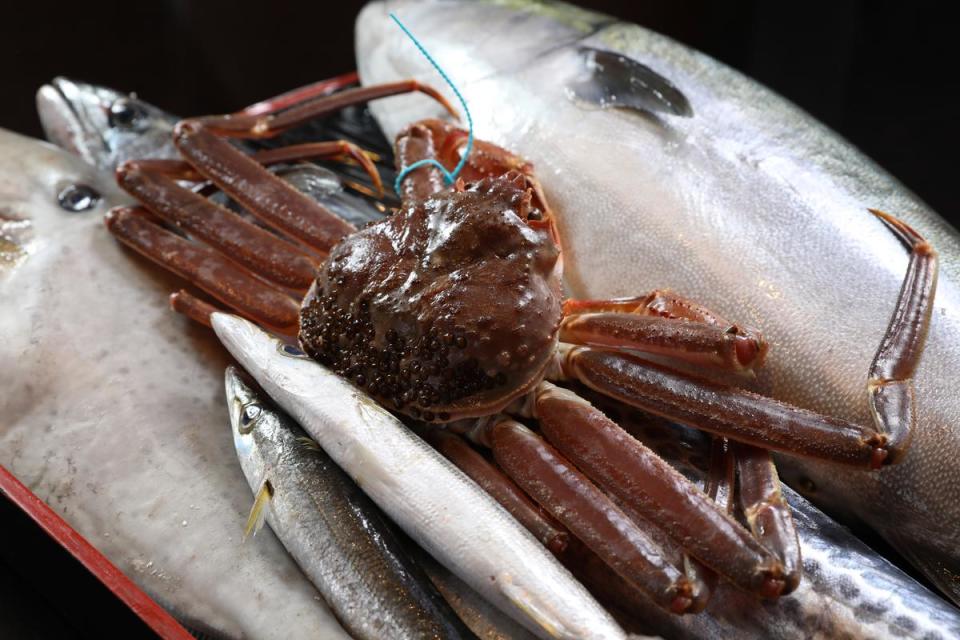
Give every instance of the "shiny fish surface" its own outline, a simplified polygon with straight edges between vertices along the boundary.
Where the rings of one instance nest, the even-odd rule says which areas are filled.
[[[291,419],[274,408],[271,402],[248,385],[234,367],[227,367],[225,382],[232,434],[242,469],[254,494],[267,496],[263,511],[270,526],[322,594],[343,625],[357,639],[474,638],[398,540],[382,513],[345,473]]]
[[[348,638],[316,591],[269,530],[258,536],[257,544],[240,544],[251,495],[236,460],[222,393],[222,373],[228,359],[210,332],[173,315],[166,297],[181,284],[125,251],[103,228],[103,215],[109,207],[130,202],[115,188],[112,176],[49,144],[0,130],[0,390],[0,462],[145,590],[168,606],[176,616],[219,637]]]
[[[574,578],[518,523],[472,481],[395,418],[345,380],[315,362],[295,348],[285,345],[245,319],[223,313],[212,315],[213,329],[230,352],[282,408],[290,414],[390,518],[438,561],[503,610],[543,638],[574,639],[625,638],[624,632]]]
[[[898,215],[921,232],[941,254],[941,270],[927,346],[915,375],[917,422],[910,450],[900,463],[875,473],[779,455],[781,476],[834,516],[861,520],[876,530],[958,603],[960,599],[960,407],[957,364],[960,360],[960,235],[901,184],[832,131],[763,86],[704,55],[646,29],[559,3],[514,1],[484,2],[398,0],[368,4],[358,19],[356,33],[358,71],[365,85],[414,77],[448,92],[429,65],[387,15],[394,11],[452,76],[470,107],[477,136],[503,146],[532,161],[559,221],[564,251],[567,292],[572,296],[595,298],[639,295],[663,287],[700,301],[733,321],[758,328],[771,343],[767,363],[755,384],[764,394],[833,416],[869,425],[865,376],[891,315],[908,262],[904,248],[866,209],[877,208]],[[375,102],[371,107],[388,136],[417,119],[442,115],[421,96],[404,96]],[[671,97],[670,87],[681,94],[687,107]]]

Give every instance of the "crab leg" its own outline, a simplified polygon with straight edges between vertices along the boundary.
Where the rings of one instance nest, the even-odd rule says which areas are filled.
[[[743,589],[765,597],[776,597],[784,591],[783,570],[778,560],[710,498],[649,449],[622,429],[589,403],[572,392],[543,382],[536,391],[535,412],[544,436],[580,469],[605,490],[627,505],[646,521],[655,523],[696,558]]]
[[[781,492],[781,487],[775,465],[767,450],[740,443],[734,443],[732,448],[735,456],[739,477],[739,492],[741,507],[751,530],[758,540],[778,557],[783,566],[787,584],[787,590],[792,591],[799,584],[802,568],[799,542],[789,507]]]
[[[913,373],[919,361],[929,327],[937,278],[938,265],[936,252],[922,236],[905,223],[894,217],[881,211],[871,210],[901,241],[910,251],[910,261],[894,313],[869,371],[868,390],[875,426],[888,438],[888,448],[894,460],[907,449],[915,420],[914,405]]]
[[[692,586],[685,576],[665,558],[656,543],[625,514],[598,488],[550,445],[523,425],[511,420],[501,420],[493,426],[490,438],[495,459],[510,477],[622,577],[645,591],[660,605],[676,613],[686,612],[692,604]]]
[[[276,112],[314,98],[327,95],[353,84],[358,83],[359,79],[356,70],[329,79],[320,81],[289,91],[277,96],[258,102],[243,109],[242,113],[249,115],[262,115]]]
[[[766,346],[758,334],[743,331],[735,325],[726,327],[704,323],[657,316],[646,316],[620,312],[575,313],[564,317],[560,330],[560,339],[565,342],[594,346],[627,348],[672,357],[676,359],[738,372],[750,371],[762,361]]]
[[[560,554],[566,549],[569,541],[569,533],[550,517],[543,514],[538,506],[508,477],[472,447],[461,437],[448,431],[439,429],[428,432],[427,439],[434,447],[496,500],[555,555]]]
[[[248,272],[210,248],[190,241],[163,228],[151,221],[147,212],[142,209],[121,207],[110,211],[105,218],[106,227],[126,245],[190,282],[244,315],[287,335],[296,334],[299,326],[299,307],[296,301],[284,292],[252,276]]]
[[[253,224],[235,213],[180,185],[161,171],[153,171],[153,162],[149,160],[125,162],[116,172],[118,184],[156,215],[217,250],[248,269],[279,285],[305,292],[313,280],[319,263],[296,246]]]

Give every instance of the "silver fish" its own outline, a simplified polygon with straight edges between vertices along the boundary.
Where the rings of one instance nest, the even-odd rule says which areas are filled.
[[[611,617],[543,546],[477,485],[390,414],[349,383],[307,357],[303,352],[274,338],[249,321],[224,313],[214,313],[211,319],[214,330],[224,345],[275,401],[290,414],[353,479],[384,512],[433,557],[510,616],[541,637],[574,640],[626,637]]]
[[[871,422],[865,389],[866,372],[891,316],[908,258],[899,243],[866,209],[871,207],[894,213],[922,232],[942,256],[931,331],[916,376],[917,423],[910,451],[899,464],[873,473],[779,455],[782,477],[834,516],[866,522],[906,556],[956,602],[960,602],[960,397],[957,393],[960,346],[960,235],[904,186],[830,130],[781,97],[713,59],[648,30],[560,3],[515,1],[471,2],[401,0],[368,4],[356,25],[357,67],[364,84],[414,77],[445,90],[432,67],[387,16],[395,11],[451,75],[470,107],[477,136],[507,147],[532,161],[559,219],[565,253],[568,293],[592,299],[633,295],[668,287],[764,332],[771,349],[757,387],[775,398],[864,425]],[[426,98],[407,96],[377,101],[371,107],[388,136],[420,118],[441,116]]]
[[[278,541],[269,532],[255,545],[240,544],[250,497],[225,425],[229,419],[222,395],[222,373],[228,359],[211,334],[171,315],[165,298],[179,283],[129,255],[104,231],[102,219],[108,208],[130,202],[114,185],[112,176],[51,145],[0,130],[0,236],[0,256],[12,256],[0,272],[0,462],[150,594],[167,604],[177,616],[229,637],[349,638]]]
[[[474,638],[399,541],[382,513],[345,473],[293,421],[277,409],[242,379],[236,367],[226,369],[225,384],[233,439],[244,474],[257,497],[251,519],[261,514],[320,592],[344,626],[356,640],[388,638]]]
[[[127,160],[147,158],[174,158],[177,154],[173,141],[173,128],[178,119],[165,111],[141,100],[134,94],[127,94],[102,86],[58,77],[39,89],[36,96],[37,109],[45,135],[54,144],[77,154],[96,167],[111,171]]]

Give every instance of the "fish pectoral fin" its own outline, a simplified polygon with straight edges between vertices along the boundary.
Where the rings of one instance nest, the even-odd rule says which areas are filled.
[[[301,436],[296,439],[297,443],[307,450],[313,451],[317,451],[322,452],[323,450],[317,442],[311,438],[306,436]]]
[[[546,603],[539,602],[533,598],[530,592],[514,582],[510,574],[502,573],[497,578],[500,590],[521,612],[532,620],[552,638],[559,640],[573,640],[581,636],[565,627],[560,617],[556,615]]]
[[[272,485],[268,479],[264,479],[257,493],[246,523],[244,533],[244,541],[252,532],[254,536],[262,528],[266,515],[266,508],[273,496],[273,489]]]

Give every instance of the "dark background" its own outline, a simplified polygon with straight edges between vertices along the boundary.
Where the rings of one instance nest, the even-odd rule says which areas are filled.
[[[960,89],[960,74],[956,69],[958,33],[947,4],[891,2],[799,2],[660,0],[637,1],[581,0],[584,5],[657,30],[716,57],[780,92],[850,139],[945,216],[954,217],[952,185],[960,128],[956,107]],[[143,98],[181,116],[228,111],[312,81],[353,69],[352,23],[363,2],[314,0],[261,2],[190,0],[49,3],[21,0],[0,15],[1,126],[37,136],[41,135],[32,98],[37,86],[59,74],[139,93]]]
[[[947,4],[887,2],[809,2],[654,0],[640,2],[582,0],[578,3],[657,30],[711,55],[775,89],[851,140],[949,219],[960,223],[952,191],[960,129],[956,106],[960,95],[960,74],[956,69],[958,33]],[[353,69],[353,20],[362,3],[355,0],[265,1],[183,0],[50,3],[18,0],[0,14],[0,126],[36,136],[42,135],[33,105],[36,88],[58,74],[139,93],[143,98],[181,116],[230,111],[291,88]],[[98,635],[64,627],[62,607],[42,600],[63,600],[53,593],[39,593],[22,576],[34,571],[0,562],[0,637],[6,631],[21,637],[76,637]],[[89,611],[100,611],[96,594],[78,578],[70,582],[63,563],[60,569],[45,566],[40,572],[60,580]],[[27,536],[11,547],[42,564],[42,540]]]

